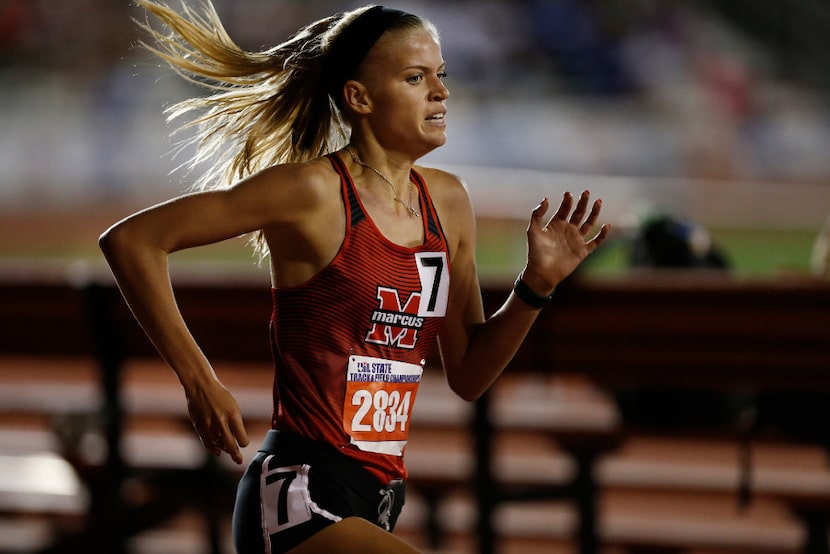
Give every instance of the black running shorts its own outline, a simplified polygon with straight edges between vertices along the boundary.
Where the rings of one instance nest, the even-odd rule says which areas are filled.
[[[233,518],[233,534],[237,554],[281,553],[290,550],[326,527],[348,517],[359,516],[389,531],[393,530],[405,500],[404,482],[399,480],[385,485],[353,459],[330,446],[272,429],[267,434],[262,446],[250,463],[239,484]]]

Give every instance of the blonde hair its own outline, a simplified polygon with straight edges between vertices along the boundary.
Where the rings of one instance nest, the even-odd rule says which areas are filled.
[[[373,5],[321,19],[304,27],[286,41],[268,50],[253,52],[243,50],[229,36],[210,0],[199,0],[199,9],[192,9],[183,2],[181,14],[158,0],[138,0],[138,4],[160,20],[168,29],[168,34],[156,29],[147,21],[136,23],[149,33],[155,45],[142,41],[143,46],[166,61],[182,77],[211,91],[211,95],[183,100],[165,110],[169,122],[196,113],[176,130],[197,128],[195,135],[181,143],[179,149],[195,145],[195,154],[184,165],[189,171],[205,164],[207,168],[194,182],[195,191],[227,187],[233,182],[276,164],[307,161],[343,147],[348,142],[349,126],[338,106],[340,98],[332,98],[324,84],[323,68],[331,43],[356,19]],[[438,35],[433,25],[417,16],[409,15],[389,28],[423,27]],[[256,235],[253,246],[263,255],[268,253],[260,232]]]

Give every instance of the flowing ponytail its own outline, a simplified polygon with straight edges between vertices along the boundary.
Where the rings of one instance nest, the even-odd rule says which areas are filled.
[[[341,18],[337,16],[328,17],[306,26],[286,42],[266,51],[250,52],[241,49],[229,36],[209,0],[201,0],[201,10],[197,11],[185,5],[181,14],[161,3],[150,0],[139,0],[139,4],[163,22],[173,32],[165,34],[146,23],[139,22],[156,44],[141,43],[148,49],[168,62],[175,71],[188,80],[212,91],[211,95],[182,101],[165,110],[169,121],[197,113],[179,129],[198,128],[198,133],[184,145],[195,144],[196,152],[186,166],[192,169],[206,162],[208,168],[193,184],[197,190],[220,188],[274,164],[310,160],[344,145],[348,131],[339,111],[319,83],[325,51],[325,35]]]
[[[180,149],[195,145],[195,153],[183,166],[189,170],[207,167],[194,181],[194,190],[207,190],[227,187],[236,181],[276,164],[307,161],[341,148],[348,142],[350,129],[338,105],[338,90],[332,90],[324,71],[331,48],[351,25],[364,14],[380,13],[376,7],[369,6],[321,19],[304,27],[288,40],[268,50],[253,52],[243,50],[229,36],[210,0],[199,0],[199,9],[193,9],[184,4],[180,14],[159,0],[138,0],[138,4],[161,21],[169,32],[156,29],[147,21],[136,23],[149,34],[153,44],[143,40],[143,46],[169,63],[172,68],[185,79],[211,91],[211,95],[183,100],[165,110],[169,121],[190,116],[177,130],[197,128],[195,135],[181,143]],[[385,23],[387,29],[405,27],[425,27],[438,34],[429,22],[410,14]],[[268,254],[261,232],[256,234],[251,243],[260,255]]]

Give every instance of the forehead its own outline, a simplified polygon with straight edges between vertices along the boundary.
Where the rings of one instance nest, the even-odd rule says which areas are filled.
[[[381,66],[385,69],[396,71],[410,65],[432,67],[438,67],[444,63],[439,42],[436,35],[425,28],[416,27],[391,30],[384,33],[371,49],[364,60],[365,64],[376,67]]]

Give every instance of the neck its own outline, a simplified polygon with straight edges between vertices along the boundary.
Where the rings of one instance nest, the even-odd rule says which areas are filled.
[[[363,162],[370,165],[380,171],[391,180],[398,184],[405,183],[409,175],[412,163],[395,154],[391,154],[384,149],[371,145],[367,145],[352,142],[345,147],[346,155],[350,157],[354,160],[355,156]]]
[[[404,194],[399,193],[398,189],[393,181],[382,171],[375,166],[363,160],[352,146],[348,145],[345,149],[354,163],[364,168],[377,176],[385,182],[390,188],[396,202],[400,203],[406,210],[409,217],[421,217],[416,207],[418,202],[418,196],[417,191],[413,196],[413,189],[408,169],[406,172],[404,189]],[[399,180],[403,181],[403,177]]]

